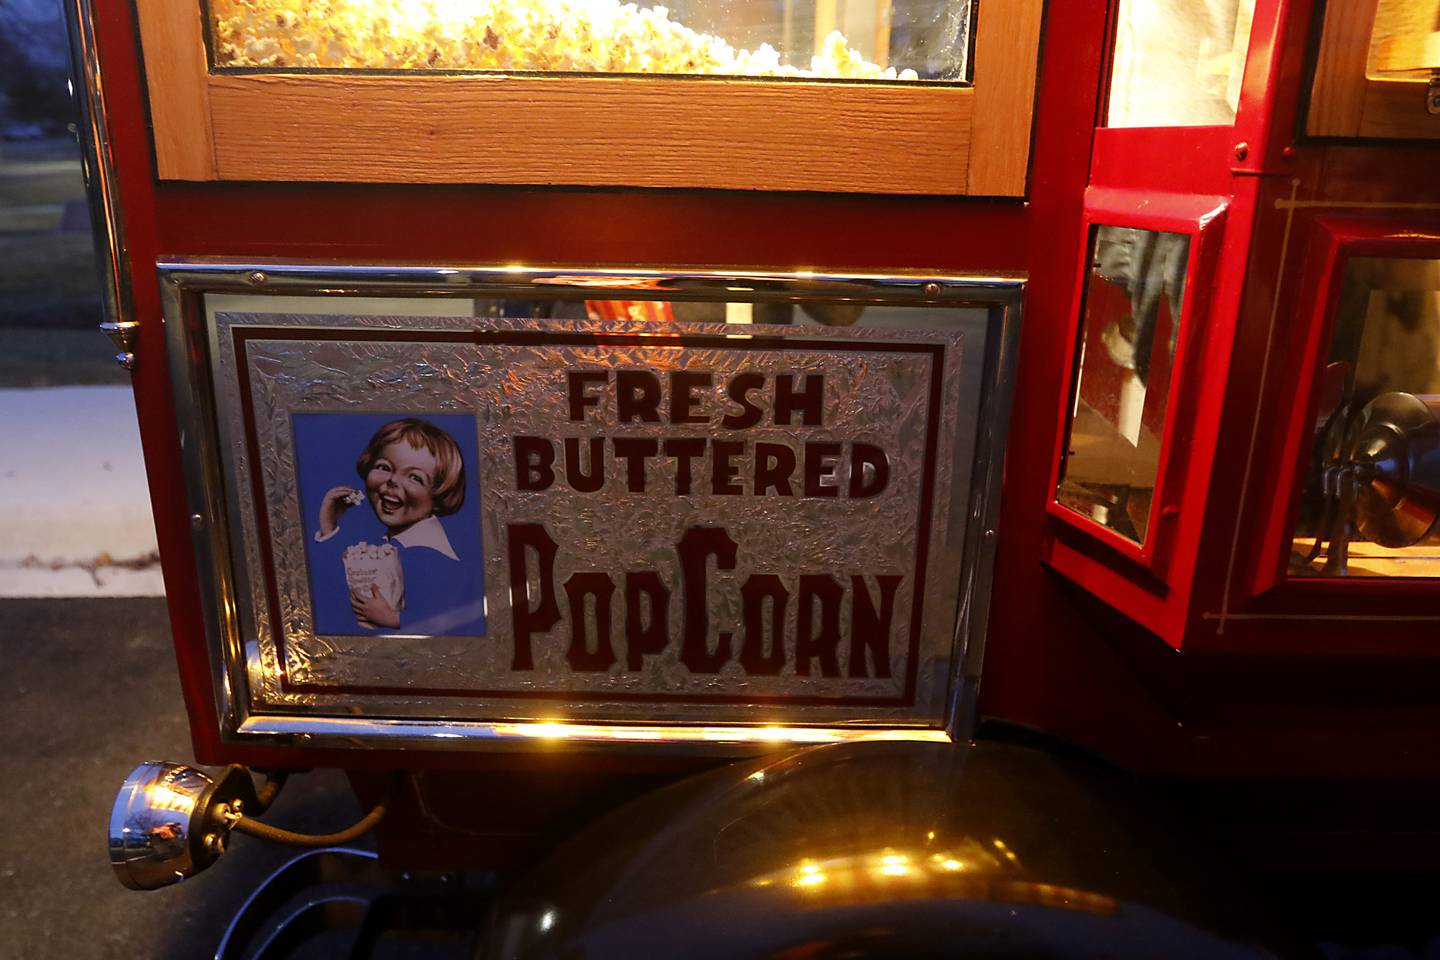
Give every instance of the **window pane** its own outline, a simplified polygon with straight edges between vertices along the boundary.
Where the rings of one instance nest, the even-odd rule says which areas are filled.
[[[76,113],[68,91],[68,41],[58,3],[0,4],[0,387],[36,387],[66,384],[128,383],[128,375],[113,362],[114,349],[96,327],[102,320],[94,250],[78,146],[70,126]]]
[[[1290,563],[1291,576],[1440,577],[1440,320],[1440,259],[1354,258],[1346,265],[1327,364],[1321,376],[1311,455],[1301,495]]]
[[[1255,0],[1121,0],[1117,22],[1107,122],[1111,127],[1230,125],[1235,119]]]
[[[1177,341],[1189,250],[1189,235],[1102,225],[1095,230],[1091,267],[1085,293],[1068,443],[1056,496],[1060,503],[1137,543],[1145,542],[1159,464],[1172,364]]]
[[[965,80],[971,0],[676,0],[670,7],[605,0],[336,0],[312,4],[299,0],[211,0],[212,54],[216,68],[352,69],[673,74],[873,80]]]

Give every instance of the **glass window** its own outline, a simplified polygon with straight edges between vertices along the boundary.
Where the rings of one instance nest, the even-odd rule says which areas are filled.
[[[1106,124],[1113,127],[1228,125],[1235,121],[1254,8],[1254,0],[1120,0]]]
[[[94,251],[79,150],[71,125],[75,111],[68,90],[68,56],[66,35],[59,4],[0,4],[0,387],[40,387],[71,384],[129,383],[128,375],[113,362],[114,348],[96,329],[102,319]]]
[[[1311,452],[1300,500],[1290,562],[1291,576],[1440,577],[1440,362],[1440,259],[1353,258],[1346,264],[1326,365],[1321,374]]]
[[[1102,225],[1094,233],[1090,271],[1085,292],[1068,437],[1056,497],[1059,503],[1136,543],[1145,543],[1158,473],[1170,381],[1186,278],[1190,239],[1189,235]]]
[[[675,0],[668,6],[604,0],[335,0],[311,4],[297,0],[210,0],[211,50],[214,66],[223,69],[349,69],[712,75],[898,81],[964,81],[969,47],[970,0]]]

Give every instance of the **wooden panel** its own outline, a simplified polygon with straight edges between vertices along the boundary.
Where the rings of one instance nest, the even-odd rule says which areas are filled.
[[[1398,138],[1440,138],[1440,116],[1429,114],[1425,105],[1426,83],[1422,81],[1373,80],[1368,80],[1364,88],[1363,115],[1359,135],[1365,137]]]
[[[968,183],[968,192],[974,195],[1023,196],[1027,174],[1043,0],[1005,0],[979,4],[973,73],[975,98]]]
[[[1331,0],[1326,7],[1306,131],[1313,136],[1410,138],[1440,138],[1440,118],[1426,112],[1424,79],[1379,78],[1375,74],[1396,68],[1385,62],[1386,51],[1396,38],[1433,29],[1440,4],[1432,0]]]
[[[161,179],[210,180],[217,178],[211,135],[211,119],[206,80],[208,71],[199,3],[170,0],[135,0],[146,67],[146,74],[158,171]]]
[[[953,194],[965,192],[972,89],[922,85],[852,85],[665,78],[461,76],[219,75],[208,78],[217,169],[221,179],[547,184]]]
[[[1042,0],[1013,0],[980,6],[974,88],[916,84],[837,84],[710,78],[312,74],[208,75],[198,3],[136,0],[142,28],[159,174],[162,179],[554,184],[933,194],[1022,195],[1025,188]]]
[[[1364,85],[1369,46],[1369,38],[1378,0],[1336,0],[1326,5],[1307,122],[1307,133],[1320,136],[1358,136],[1363,115]]]
[[[1375,65],[1379,71],[1427,71],[1440,69],[1440,32],[1431,32],[1426,34],[1404,34],[1385,38],[1376,46]]]

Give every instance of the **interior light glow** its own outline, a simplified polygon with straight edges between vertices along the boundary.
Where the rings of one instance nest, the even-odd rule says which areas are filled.
[[[837,78],[918,81],[916,70],[882,66],[865,60],[840,31],[832,30],[816,47],[807,65],[791,63],[767,42],[755,50],[735,49],[724,39],[671,19],[668,7],[609,0],[327,0],[322,17],[313,15],[302,0],[212,0],[214,56],[218,66],[491,70],[527,70]]]
[[[942,731],[917,730],[913,731],[814,728],[777,726],[751,727],[640,725],[575,723],[556,719],[542,719],[535,721],[497,723],[492,727],[496,735],[541,739],[616,741],[702,741],[720,743],[747,743],[810,744],[880,740],[949,741]]]

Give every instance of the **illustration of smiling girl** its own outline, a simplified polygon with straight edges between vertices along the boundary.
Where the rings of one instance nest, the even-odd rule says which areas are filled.
[[[462,564],[440,519],[460,511],[466,496],[466,471],[460,447],[448,432],[421,418],[402,418],[381,425],[357,459],[356,468],[364,490],[348,485],[332,486],[321,499],[315,543],[324,543],[337,536],[344,513],[366,501],[385,531],[381,544],[355,543],[345,549],[343,558],[349,609],[361,630],[432,635],[483,634],[483,589],[475,575],[474,564]],[[334,618],[331,610],[322,618],[322,599],[316,596],[317,620]]]

